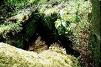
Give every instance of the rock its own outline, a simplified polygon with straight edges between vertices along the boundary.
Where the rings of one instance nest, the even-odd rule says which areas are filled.
[[[46,50],[40,53],[39,54],[34,52],[28,51],[23,50],[10,45],[5,43],[0,43],[0,67],[80,67],[78,60],[74,57],[70,55],[62,54],[58,52],[58,53],[54,51],[50,50]]]
[[[38,52],[38,53],[44,51],[42,50],[47,50],[48,49],[48,45],[46,45],[46,42],[42,40],[42,37],[41,36],[37,36],[39,37],[34,41],[31,43],[31,46],[30,44],[28,49],[29,51],[33,51]]]

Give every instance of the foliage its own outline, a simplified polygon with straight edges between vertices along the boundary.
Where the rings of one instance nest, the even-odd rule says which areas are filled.
[[[29,5],[34,3],[35,0],[5,0],[6,4],[14,6],[18,9],[20,8],[24,8]]]
[[[18,32],[22,30],[22,29],[21,25],[22,26],[19,22],[15,23],[10,22],[0,25],[0,34],[3,34],[4,38],[5,37],[7,33],[12,32],[13,35],[15,33],[13,32]],[[5,34],[5,35],[4,36],[4,34]]]
[[[1,36],[6,40],[4,42],[11,44],[19,48],[23,48],[23,40],[21,34],[20,36],[16,34],[18,34],[20,31],[21,33],[21,31],[23,28],[21,23],[19,22],[14,23],[10,22],[7,22],[1,25],[0,26],[0,36]],[[15,37],[16,35],[19,37]]]
[[[14,9],[14,12],[11,12],[8,17],[8,14],[5,14],[6,16],[7,17],[3,16],[4,20],[1,24],[0,22],[0,37],[3,37],[4,39],[4,41],[2,41],[13,45],[19,48],[23,48],[24,44],[24,40],[28,38],[24,38],[26,37],[31,37],[33,35],[35,28],[35,23],[31,21],[34,21],[32,20],[28,22],[25,21],[27,21],[29,17],[32,12],[28,10],[30,10],[30,6],[28,9],[20,9],[20,7],[26,8],[27,4],[26,6],[21,3],[29,4],[28,3],[30,2],[26,2],[29,0],[23,2],[22,0],[21,1],[17,0],[19,1],[13,0],[9,0],[5,1],[7,3],[3,4],[7,7],[6,8],[8,7],[5,5],[11,6],[15,6]],[[25,34],[22,33],[24,29],[27,31],[25,32],[23,33]],[[25,28],[25,25],[26,25],[27,28]],[[1,8],[2,10],[2,5]],[[6,10],[5,7],[4,9]],[[13,10],[13,9],[9,9],[12,10]],[[13,15],[12,17],[10,16]],[[19,37],[14,37],[17,36]],[[19,5],[20,4],[22,5]],[[18,10],[20,11],[17,11]],[[2,18],[2,15],[1,16]],[[11,18],[8,18],[9,17]]]
[[[51,25],[50,26],[50,22],[51,24],[54,23],[56,28],[57,29],[59,34],[61,35],[62,34],[67,34],[68,35],[69,33],[70,35],[74,27],[75,29],[76,26],[76,20],[78,19],[77,16],[79,16],[75,13],[77,13],[77,6],[79,6],[75,3],[76,1],[71,2],[70,0],[68,4],[68,0],[67,2],[63,1],[61,3],[61,0],[58,1],[56,0],[56,2],[51,0],[52,1],[46,2],[48,3],[42,4],[39,8],[39,13],[43,13],[47,16],[50,16],[55,13],[56,14],[58,15],[57,19],[54,21],[48,20],[50,19],[45,19],[45,22],[43,23],[47,23],[47,27],[49,23],[49,28]],[[55,15],[54,17],[56,17]],[[53,3],[55,4],[52,4]],[[71,6],[72,5],[74,6]],[[71,10],[72,9],[74,10]],[[74,26],[71,26],[72,25]]]
[[[39,9],[39,13],[43,13],[46,16],[50,16],[55,13],[56,14],[59,16],[54,22],[48,19],[44,19],[47,20],[43,23],[47,23],[47,26],[50,27],[52,26],[49,24],[53,23],[55,24],[55,28],[58,30],[58,34],[61,35],[70,36],[74,36],[73,39],[74,37],[75,41],[72,39],[75,44],[74,48],[81,52],[82,57],[81,55],[82,58],[83,56],[83,61],[80,61],[85,65],[93,65],[93,62],[89,63],[88,64],[86,60],[85,62],[86,56],[87,56],[92,59],[92,52],[91,50],[92,46],[90,44],[90,40],[89,40],[91,32],[90,33],[92,24],[91,21],[91,17],[88,16],[91,16],[92,9],[92,5],[90,1],[91,0],[74,0],[76,1],[72,0],[69,0],[65,2],[61,1],[63,2],[56,1],[58,2],[52,2],[52,0],[48,3],[48,2],[44,4],[41,5]]]
[[[19,19],[20,20],[14,23],[10,22],[3,22],[3,20],[1,22],[3,23],[0,23],[0,36],[2,36],[6,39],[6,43],[8,41],[13,41],[17,42],[19,48],[23,46],[23,40],[28,39],[35,33],[36,27],[37,22],[39,22],[41,17],[41,23],[47,28],[52,31],[52,33],[57,35],[62,35],[69,36],[69,37],[73,36],[74,37],[70,39],[72,39],[74,44],[75,44],[74,48],[81,52],[82,57],[84,57],[83,61],[85,65],[87,65],[87,61],[84,60],[86,57],[87,56],[91,55],[91,48],[95,51],[92,53],[96,54],[96,52],[99,53],[97,49],[99,47],[95,45],[98,44],[100,40],[98,30],[99,32],[98,25],[99,23],[91,23],[91,21],[94,22],[99,22],[99,20],[94,20],[97,18],[99,18],[98,14],[95,13],[98,12],[97,6],[95,5],[99,5],[97,3],[92,6],[90,0],[5,0],[5,2],[8,6],[9,5],[8,7],[5,7],[4,10],[0,11],[1,12],[5,11],[5,14],[8,13],[9,13],[7,8],[10,6],[11,6],[14,6],[8,9],[13,10],[15,11],[11,11],[9,12],[11,13],[6,15],[10,15],[6,17],[12,16],[11,15],[15,15],[17,14],[17,19]],[[27,23],[24,23],[18,22],[23,19],[23,14],[22,15],[18,14],[19,13],[18,11],[22,9],[26,9],[26,7],[31,7],[33,3],[34,4],[39,7],[38,8],[36,12],[35,11],[34,16],[30,16],[33,18],[29,18],[32,20],[27,19],[29,20],[25,21]],[[19,35],[19,38],[14,39],[9,37],[12,37],[8,35],[9,32],[13,34],[15,37],[15,33],[23,32],[23,34]],[[94,27],[95,25],[97,26],[92,28],[94,28],[93,33],[91,31],[92,27],[91,29],[92,24],[93,24]],[[94,58],[97,58],[96,63],[98,62],[98,58],[96,57],[99,55],[95,55]],[[94,15],[92,13],[92,7],[93,7],[93,11]],[[91,36],[91,44],[90,41],[90,34]],[[4,7],[2,6],[0,8],[1,9]],[[1,17],[0,15],[0,21],[2,18]],[[98,41],[94,40],[97,39]],[[2,17],[4,18],[6,16]],[[94,17],[91,16],[93,15]],[[96,11],[95,9],[96,7]],[[22,12],[24,13],[26,12]],[[1,15],[3,15],[2,13]],[[46,31],[45,33],[47,33]],[[58,31],[58,34],[57,33]]]

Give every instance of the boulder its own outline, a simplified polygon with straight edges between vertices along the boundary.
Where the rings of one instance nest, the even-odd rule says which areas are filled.
[[[15,47],[5,43],[2,43],[1,41],[0,46],[0,67],[80,67],[78,60],[74,57],[70,55],[64,54],[66,53],[61,53],[60,51],[60,53],[56,51],[50,49],[48,50],[44,50],[43,52],[39,53],[38,53],[31,51],[26,51]]]

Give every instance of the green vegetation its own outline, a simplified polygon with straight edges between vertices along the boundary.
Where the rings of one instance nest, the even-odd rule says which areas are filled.
[[[90,1],[92,0],[5,0],[1,2],[5,3],[3,4],[0,3],[0,41],[3,42],[7,43],[16,47],[24,49],[24,46],[29,45],[31,41],[30,40],[37,35],[37,36],[41,36],[38,31],[40,31],[44,33],[44,35],[51,35],[57,39],[59,39],[58,37],[63,35],[64,37],[69,38],[70,42],[71,40],[73,44],[72,50],[73,49],[77,50],[80,54],[79,58],[81,66],[88,67],[90,66],[91,67],[95,65],[97,67],[100,61],[100,45],[99,47],[100,41],[100,21],[99,17],[100,18],[99,14],[100,10],[98,1],[94,0]],[[54,67],[54,64],[56,64],[57,67],[59,63],[60,64],[61,64],[60,67],[63,63],[64,67],[65,67],[65,62],[62,63],[54,59],[56,62],[52,62],[54,63],[53,66]],[[69,67],[80,67],[76,65],[78,64],[71,64]],[[18,61],[15,61],[13,57],[12,63],[8,63],[8,60],[7,63],[11,65],[13,64],[13,61],[18,63]],[[57,50],[57,47],[55,51],[55,52],[58,51],[57,54],[59,51],[63,51],[61,49]],[[3,59],[4,54],[0,54],[0,58],[2,57]],[[66,66],[68,66],[68,64],[67,63],[70,62],[66,60]],[[0,59],[0,61],[2,61],[6,63],[4,58],[3,60]],[[28,62],[23,62],[23,64],[27,64],[27,63]],[[67,59],[68,57],[71,59],[72,56],[68,56]],[[43,66],[43,64],[39,64],[39,66]],[[61,54],[65,52],[60,52]],[[44,31],[43,27],[46,30]],[[34,65],[31,62],[32,66]],[[42,49],[40,48],[36,47],[39,49]],[[47,37],[46,37],[47,39],[49,38]],[[34,40],[33,38],[32,42]],[[29,48],[29,46],[26,47]],[[23,61],[22,59],[21,63]],[[36,62],[35,60],[36,64],[38,61]],[[74,63],[76,63],[75,60]],[[28,63],[29,66],[30,63]],[[28,66],[26,65],[26,66],[24,66],[24,67]],[[71,65],[73,65],[75,66],[71,66]],[[47,67],[52,67],[50,66],[49,66]],[[16,63],[15,66],[17,65]],[[41,28],[42,26],[43,28]],[[65,48],[67,48],[66,46]],[[52,49],[54,49],[53,47]],[[25,59],[24,57],[23,59]],[[38,67],[37,65],[36,67]],[[74,57],[73,58],[74,60]]]
[[[21,9],[27,7],[27,6],[32,4],[36,1],[34,0],[5,0],[5,3],[9,5],[15,6],[17,10],[18,9]]]

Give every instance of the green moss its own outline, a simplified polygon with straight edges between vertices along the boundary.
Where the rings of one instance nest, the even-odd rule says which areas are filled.
[[[10,32],[15,33],[13,32],[18,32],[22,30],[22,29],[21,25],[22,26],[19,22],[15,23],[9,22],[6,24],[7,23],[0,25],[0,34],[4,34],[2,35],[9,33]]]
[[[99,19],[98,13],[99,15],[99,8],[97,8],[98,3],[96,2],[93,7],[93,16],[94,16],[92,20],[93,22],[98,22],[96,23],[97,24],[93,23],[93,25],[97,27],[92,27],[94,28],[93,33],[89,33],[91,31],[90,27],[91,28],[92,23],[90,23],[91,21],[91,19],[89,19],[88,15],[91,14],[92,10],[92,5],[90,1],[90,0],[58,0],[49,0],[51,1],[45,0],[6,0],[6,3],[12,6],[15,6],[16,12],[15,14],[18,14],[16,17],[19,22],[18,22],[14,23],[8,22],[10,23],[4,24],[0,24],[0,34],[2,34],[5,39],[9,42],[14,41],[17,43],[18,47],[20,47],[25,44],[23,44],[23,40],[28,39],[34,34],[36,28],[36,24],[35,23],[41,19],[43,21],[41,21],[45,27],[50,28],[48,29],[54,32],[52,33],[56,33],[56,29],[57,30],[59,35],[72,36],[74,36],[76,47],[73,48],[75,48],[81,52],[82,53],[86,51],[81,49],[86,48],[84,49],[89,50],[85,52],[88,54],[87,52],[90,52],[89,47],[85,47],[88,46],[92,46],[90,45],[89,44],[89,38],[90,34],[92,34],[92,39],[94,39],[95,38],[99,40],[95,41],[97,40],[92,40],[92,45],[95,49],[93,50],[96,52],[94,52],[96,60],[95,60],[97,64],[99,61],[97,57],[99,57],[99,56],[95,54],[98,53],[99,55],[99,48],[97,51],[97,49],[99,46],[95,44],[98,44],[100,39],[99,34],[99,29],[98,27],[100,27],[99,21],[98,17]],[[25,27],[22,28],[22,23],[20,23],[20,21],[22,21],[24,17],[23,14],[19,14],[17,13],[20,13],[16,11],[26,7],[27,5],[29,8],[29,4],[31,6],[34,2],[36,6],[39,6],[33,18],[33,15],[31,20],[31,18],[25,23]],[[23,28],[23,34],[19,35],[17,39],[17,36],[16,39],[10,38],[9,37],[7,33],[11,32],[13,34],[20,32]],[[53,62],[58,65],[59,64],[64,65],[66,65],[57,61],[55,62],[57,63]],[[34,65],[37,66],[43,66],[43,64],[38,64],[40,65]],[[97,14],[95,13],[98,12]],[[66,62],[68,62],[67,60]],[[36,2],[38,3],[35,3]],[[94,35],[94,38],[93,37]],[[85,64],[85,61],[84,62]]]
[[[34,52],[30,52],[19,49],[9,45],[8,44],[0,43],[0,66],[5,67],[63,67],[61,66],[66,67],[80,67],[78,60],[74,57],[70,55],[62,54],[58,52],[58,53],[54,51],[48,50],[46,50],[38,54]]]

